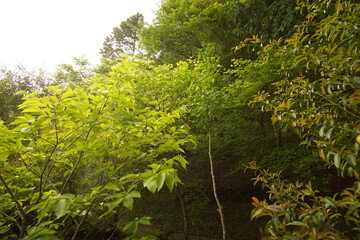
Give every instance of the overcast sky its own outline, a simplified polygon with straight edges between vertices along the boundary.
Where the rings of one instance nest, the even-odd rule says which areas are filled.
[[[0,0],[0,64],[11,66],[18,63],[30,68],[41,68],[51,71],[55,69],[57,64],[66,63],[70,63],[73,57],[78,57],[84,55],[94,64],[98,63],[99,58],[99,50],[102,46],[105,37],[111,33],[113,28],[129,17],[137,12],[144,14],[145,22],[151,22],[154,17],[154,11],[158,9],[161,0]]]

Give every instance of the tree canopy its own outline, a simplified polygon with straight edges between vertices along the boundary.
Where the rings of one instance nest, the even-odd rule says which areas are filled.
[[[3,239],[154,239],[191,239],[191,234],[224,239],[358,239],[360,235],[360,95],[359,26],[360,6],[357,0],[242,0],[163,0],[153,23],[145,23],[142,14],[138,13],[120,23],[104,41],[101,65],[91,68],[85,59],[75,58],[74,64],[61,64],[51,81],[40,74],[16,73],[3,69],[0,84],[1,95],[0,152],[0,235]]]

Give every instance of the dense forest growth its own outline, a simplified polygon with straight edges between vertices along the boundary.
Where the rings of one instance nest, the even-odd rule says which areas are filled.
[[[5,67],[0,68],[0,239],[48,240],[63,239],[269,239],[360,239],[360,223],[360,5],[358,0],[163,0],[152,23],[145,23],[142,14],[137,13],[114,28],[101,49],[102,63],[94,68],[85,59],[75,58],[73,64],[62,64],[53,76],[40,71],[31,72],[21,67],[11,71]]]

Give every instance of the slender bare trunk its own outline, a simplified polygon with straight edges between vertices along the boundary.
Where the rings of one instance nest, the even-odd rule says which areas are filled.
[[[214,171],[213,162],[211,151],[211,135],[209,131],[208,136],[208,152],[210,165],[210,169],[211,173],[213,190],[214,196],[215,199],[217,204],[218,210],[220,217],[222,229],[222,239],[225,240],[226,238],[226,232],[225,223],[224,219],[223,208],[219,199],[217,192],[216,184]]]

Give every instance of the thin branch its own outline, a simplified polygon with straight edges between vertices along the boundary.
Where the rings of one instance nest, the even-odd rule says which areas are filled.
[[[6,217],[16,224],[19,230],[21,230],[21,226],[19,224],[16,220],[15,218],[14,218],[2,211],[1,212],[0,210],[1,214],[5,215],[5,217]]]
[[[36,176],[41,177],[41,173],[39,172],[33,167],[27,163],[25,161],[21,155],[20,156],[16,156],[16,158],[22,162],[27,169],[35,175],[38,175]],[[57,192],[58,192],[58,190],[56,186],[56,185],[53,184],[48,178],[49,177],[44,176],[43,177],[48,183],[52,185]],[[29,154],[26,155],[33,157],[35,157]]]
[[[24,219],[25,219],[26,213],[24,209],[22,207],[18,200],[17,200],[15,196],[5,181],[1,175],[0,173],[0,180],[4,185],[6,189],[15,203],[20,213],[21,218]]]
[[[81,150],[77,161],[76,162],[76,163],[68,177],[65,182],[60,192],[60,194],[62,194],[66,187],[69,181],[82,160],[84,151],[82,150]],[[88,130],[88,131],[84,141],[86,142],[84,143],[86,143],[89,136],[92,128],[91,128],[89,129]]]
[[[226,231],[224,217],[223,210],[222,210],[223,208],[219,199],[217,192],[216,184],[214,171],[213,162],[211,150],[211,135],[209,131],[208,136],[208,151],[210,166],[210,170],[211,172],[213,189],[214,197],[216,201],[218,208],[218,210],[220,217],[222,229],[222,239],[225,240],[226,238]]]
[[[349,111],[344,107],[343,107],[339,104],[335,102],[323,95],[317,92],[313,92],[317,95],[323,98],[334,105],[338,106],[341,109],[346,113],[347,113],[358,119],[360,119],[360,116],[359,116],[354,113]]]
[[[80,137],[88,131],[90,130],[88,129],[84,131],[80,134],[67,145],[69,146],[67,146],[61,150],[61,152],[60,156],[62,156],[67,149],[71,147],[71,145],[75,143]]]
[[[72,239],[70,240],[75,240],[80,230],[80,228],[88,215],[92,207],[95,203],[97,200],[98,199],[93,199],[93,200],[83,216],[81,220],[76,229],[75,234],[74,232]]]
[[[39,192],[39,196],[36,202],[36,204],[40,202],[42,196],[43,190],[44,192],[43,180],[45,172],[51,160],[53,155],[55,152],[57,148],[57,144],[56,146],[55,144],[50,154],[47,158],[43,171],[41,173],[40,178],[39,189],[40,187]]]

